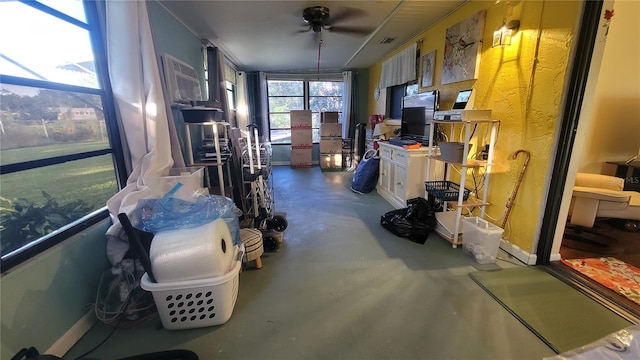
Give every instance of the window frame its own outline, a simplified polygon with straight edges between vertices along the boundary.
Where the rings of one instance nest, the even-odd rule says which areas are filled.
[[[272,141],[272,131],[282,131],[291,130],[291,127],[285,128],[272,128],[271,123],[271,114],[284,114],[281,112],[272,112],[269,106],[269,98],[303,98],[303,110],[310,110],[310,102],[311,98],[334,97],[332,96],[311,96],[310,91],[310,82],[337,82],[345,84],[341,74],[323,74],[324,76],[318,77],[317,75],[311,76],[306,76],[268,75],[266,80],[267,82],[266,86],[267,122],[269,129],[269,140]],[[269,81],[297,81],[303,83],[303,96],[284,96],[280,95],[274,96],[269,95]],[[320,127],[319,129],[320,120],[317,121],[318,127],[314,127],[312,122],[312,133],[317,133],[318,135],[313,137],[312,144],[318,144],[320,139]],[[291,141],[287,142],[283,142],[271,143],[274,145],[291,145]],[[343,109],[339,109],[339,117],[343,113]],[[315,112],[319,116],[320,116],[320,112]],[[342,93],[339,98],[342,98]]]
[[[128,174],[116,113],[108,72],[102,30],[96,1],[83,0],[86,19],[85,23],[36,1],[20,1],[25,4],[61,20],[83,28],[88,31],[94,56],[94,62],[98,84],[98,89],[27,78],[0,74],[2,83],[6,84],[95,95],[101,98],[107,131],[108,144],[107,148],[98,150],[53,157],[0,166],[0,175],[12,173],[59,164],[71,161],[82,160],[111,153],[116,183],[119,191],[125,186]],[[106,205],[44,236],[2,256],[0,264],[0,272],[4,273],[16,266],[104,220],[109,218],[109,213]]]

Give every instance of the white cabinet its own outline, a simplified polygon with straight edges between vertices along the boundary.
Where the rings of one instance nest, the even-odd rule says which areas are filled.
[[[401,208],[406,207],[406,200],[417,197],[424,197],[424,183],[427,178],[427,170],[426,165],[429,148],[425,147],[417,149],[406,149],[400,146],[393,145],[385,142],[379,142],[380,170],[378,181],[376,188],[377,192],[381,196],[396,208]],[[442,179],[444,175],[443,170],[443,165],[439,166],[433,166],[431,172],[431,178],[438,178]]]
[[[435,124],[450,125],[450,131],[449,139],[454,139],[456,127],[461,130],[464,144],[462,162],[452,162],[444,159],[440,156],[432,155],[427,157],[426,173],[429,173],[431,167],[446,164],[445,181],[449,181],[453,167],[460,171],[460,185],[452,198],[450,191],[432,191],[433,195],[443,200],[443,207],[444,211],[436,214],[437,221],[436,232],[451,243],[454,248],[462,244],[462,209],[477,207],[481,209],[480,217],[484,218],[486,209],[490,175],[492,170],[493,155],[499,124],[498,120],[478,121],[442,121],[432,120],[430,143],[433,143]],[[486,126],[489,134],[489,140],[486,159],[469,159],[470,143],[472,137],[478,126]],[[468,170],[484,168],[483,181],[481,187],[481,193],[476,196],[472,193],[467,200],[463,199]],[[428,181],[438,181],[442,178],[428,177]],[[448,209],[448,202],[453,204],[454,210]],[[423,196],[428,197],[428,191]]]

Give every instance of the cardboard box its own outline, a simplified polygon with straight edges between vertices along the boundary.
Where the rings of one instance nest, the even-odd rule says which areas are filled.
[[[342,152],[342,140],[340,139],[331,140],[321,139],[320,142],[320,153],[331,154],[343,153]]]
[[[321,123],[338,123],[339,119],[339,112],[322,112],[321,115]]]
[[[308,148],[309,149],[302,149],[292,148],[291,153],[291,159],[290,163],[292,168],[311,167],[312,165],[312,149]]]
[[[320,136],[323,137],[342,137],[342,124],[338,123],[323,123],[321,124],[320,125]]]
[[[290,115],[291,129],[298,128],[312,128],[312,114],[311,110],[290,110]]]
[[[342,168],[343,162],[341,153],[335,154],[325,154],[321,153],[319,158],[320,168],[323,170],[341,170]]]
[[[311,129],[306,129],[299,128],[291,130],[291,143],[292,147],[297,148],[311,148],[313,143],[312,138],[312,133]]]

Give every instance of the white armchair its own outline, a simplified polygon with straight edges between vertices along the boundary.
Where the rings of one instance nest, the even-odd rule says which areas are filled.
[[[593,227],[596,218],[612,218],[634,220],[626,228],[630,230],[637,228],[637,221],[640,221],[640,192],[630,191],[623,191],[624,183],[624,179],[612,176],[596,174],[578,173],[574,187],[571,207],[570,224],[589,228]]]

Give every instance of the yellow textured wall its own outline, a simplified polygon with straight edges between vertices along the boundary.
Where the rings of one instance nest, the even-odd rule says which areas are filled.
[[[534,252],[535,237],[540,226],[539,220],[547,173],[551,165],[553,140],[560,109],[568,61],[581,6],[578,1],[529,1],[513,2],[471,1],[437,24],[416,37],[370,69],[370,94],[379,82],[381,63],[411,43],[422,38],[421,55],[436,49],[436,62],[433,86],[419,91],[440,90],[440,109],[449,109],[459,89],[474,88],[474,109],[492,109],[493,118],[501,121],[495,150],[493,172],[490,177],[489,202],[493,205],[487,206],[487,216],[497,224],[501,223],[498,219],[504,212],[507,200],[521,172],[524,156],[512,159],[513,154],[519,149],[526,149],[532,154],[509,218],[509,224],[504,235],[505,239],[528,252]],[[448,84],[440,84],[443,61],[445,33],[446,29],[482,10],[486,10],[485,26],[478,79]],[[521,23],[519,31],[515,35],[511,46],[491,48],[493,31],[502,24],[504,18],[508,20],[519,19]],[[376,103],[371,95],[368,109],[372,112],[380,112],[380,102]],[[479,127],[474,136],[473,143],[484,136],[485,128]],[[468,180],[466,186],[473,189],[473,180]],[[460,179],[454,172],[451,180]]]

